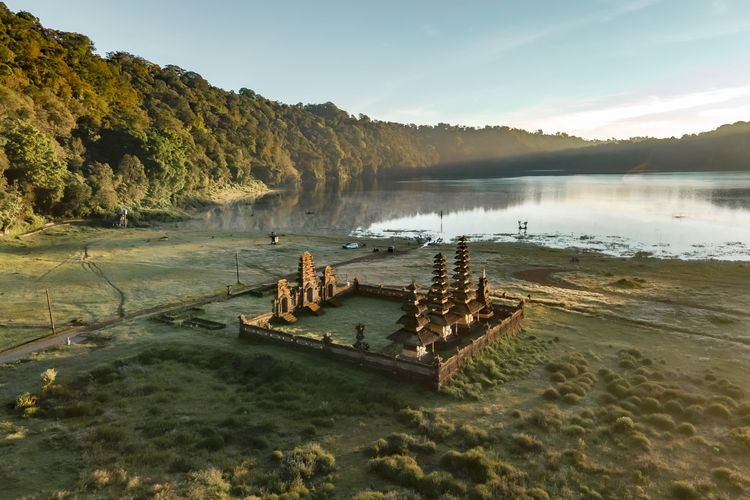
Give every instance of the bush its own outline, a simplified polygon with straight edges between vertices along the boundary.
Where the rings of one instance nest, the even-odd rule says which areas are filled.
[[[474,483],[484,483],[502,477],[510,481],[517,481],[522,479],[526,476],[511,465],[488,456],[483,448],[477,447],[464,452],[453,450],[446,453],[440,460],[441,467],[450,470],[455,474],[468,479]]]
[[[551,387],[549,387],[543,392],[542,396],[546,399],[551,400],[558,399],[560,398],[560,394],[555,388]]]
[[[418,429],[426,434],[431,439],[438,441],[442,441],[452,434],[455,428],[454,425],[446,420],[441,416],[431,412],[427,412],[423,410],[417,410],[409,408],[405,408],[400,411],[398,415],[399,420]]]
[[[515,433],[511,436],[513,441],[517,447],[524,451],[533,452],[539,452],[544,450],[544,445],[539,439],[534,436],[530,434],[524,433]]]
[[[682,434],[687,436],[691,436],[695,435],[696,431],[696,430],[695,426],[689,423],[685,422],[683,422],[677,426],[676,431]]]
[[[536,408],[530,415],[525,418],[525,422],[538,428],[545,431],[556,430],[562,428],[564,415],[555,405],[546,405],[540,408]]]
[[[330,453],[325,450],[317,443],[307,443],[307,444],[297,447],[285,453],[281,461],[280,470],[283,477],[290,480],[299,477],[306,481],[321,476],[331,473],[335,468],[335,457]]]
[[[577,425],[570,425],[563,428],[562,431],[565,435],[576,437],[580,437],[586,434],[586,430],[584,427]]]
[[[729,418],[731,414],[727,407],[720,403],[714,403],[705,408],[705,415],[724,419]]]
[[[670,493],[673,497],[678,499],[685,500],[696,499],[701,498],[698,491],[693,484],[687,481],[673,481],[670,486]]]
[[[651,442],[643,433],[639,432],[634,432],[630,437],[630,441],[634,446],[643,450],[649,450],[651,447]]]
[[[567,380],[566,376],[563,373],[559,372],[554,372],[550,377],[550,381],[554,382],[558,382],[563,383],[561,382],[566,382]]]
[[[38,410],[38,405],[39,400],[38,396],[32,394],[27,392],[21,394],[16,398],[15,403],[15,408],[22,411],[24,415],[28,417],[36,414]]]
[[[463,424],[457,428],[457,433],[461,438],[466,446],[473,447],[486,443],[490,441],[489,433],[484,429],[468,424]],[[434,450],[434,442],[433,444],[433,452]]]
[[[405,454],[409,451],[420,453],[432,453],[436,450],[436,446],[434,442],[424,439],[417,439],[412,436],[402,433],[394,433],[385,438],[379,439],[370,445],[367,449],[371,456],[376,457],[380,457],[390,455],[401,455]]]
[[[670,415],[661,413],[657,413],[655,414],[649,415],[644,418],[646,422],[662,430],[672,430],[674,427],[674,423],[673,419]]]
[[[56,380],[57,376],[57,372],[54,368],[50,368],[41,373],[41,386],[42,390],[46,392],[48,390],[53,386]]]
[[[222,470],[213,467],[191,473],[189,477],[189,487],[187,495],[190,498],[226,498],[230,491],[231,486],[223,477]]]
[[[733,439],[738,443],[746,448],[749,453],[750,451],[750,427],[739,427],[732,430],[730,434]]]
[[[562,400],[566,403],[571,405],[576,404],[580,401],[581,397],[576,394],[570,393],[563,396]]]
[[[425,474],[414,458],[410,456],[400,455],[393,455],[385,457],[371,459],[368,463],[368,467],[374,472],[385,478],[407,487],[418,488],[420,481]]]
[[[626,434],[632,433],[635,429],[635,425],[633,421],[629,416],[623,416],[616,419],[612,427],[613,431],[617,433]]]

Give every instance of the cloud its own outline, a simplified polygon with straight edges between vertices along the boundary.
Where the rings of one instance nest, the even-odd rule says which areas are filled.
[[[688,92],[676,95],[664,96],[644,96],[623,104],[608,105],[591,103],[584,105],[582,109],[546,113],[542,112],[519,114],[508,117],[513,125],[531,129],[541,128],[547,131],[563,131],[590,138],[625,137],[650,135],[658,137],[666,137],[702,131],[714,128],[722,124],[750,118],[747,112],[750,105],[750,84],[730,87]],[[732,103],[721,107],[715,105]]]

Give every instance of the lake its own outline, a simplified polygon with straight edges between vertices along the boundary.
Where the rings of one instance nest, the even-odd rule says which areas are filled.
[[[364,237],[396,238],[403,237],[441,238],[446,241],[465,233],[475,240],[498,241],[521,241],[550,247],[600,251],[612,255],[632,256],[641,251],[659,257],[694,259],[750,260],[750,173],[671,173],[667,174],[546,176],[482,179],[401,181],[340,190],[311,189],[274,193],[253,202],[222,207],[207,212],[191,223],[218,229],[312,232],[332,232]],[[519,231],[519,221],[527,225]]]

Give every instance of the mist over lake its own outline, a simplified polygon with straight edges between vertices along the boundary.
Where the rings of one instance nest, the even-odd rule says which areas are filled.
[[[255,229],[283,231],[331,231],[355,236],[440,238],[448,240],[466,233],[476,240],[505,241],[522,241],[550,247],[587,249],[615,255],[631,256],[638,252],[649,252],[655,256],[694,259],[750,260],[750,173],[671,173],[665,174],[545,176],[479,179],[402,181],[338,190],[326,189],[278,192],[250,204],[237,204],[208,211],[191,223],[218,229]],[[518,229],[519,221],[528,223],[526,232]]]

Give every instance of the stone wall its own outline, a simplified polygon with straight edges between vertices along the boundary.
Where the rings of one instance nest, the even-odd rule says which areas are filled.
[[[514,334],[521,328],[523,316],[523,308],[500,305],[494,305],[497,317],[504,317],[503,321],[488,324],[486,332],[466,346],[459,348],[456,354],[445,360],[428,363],[399,356],[390,356],[374,352],[358,350],[351,346],[341,344],[327,343],[322,340],[288,333],[273,329],[270,323],[272,312],[248,320],[240,315],[239,339],[268,341],[278,344],[302,349],[322,355],[356,364],[360,366],[398,377],[401,380],[420,383],[438,389],[484,348],[503,337]],[[404,291],[396,289],[359,284],[355,290],[347,290],[341,295],[348,295],[353,293],[393,299],[403,297]]]

